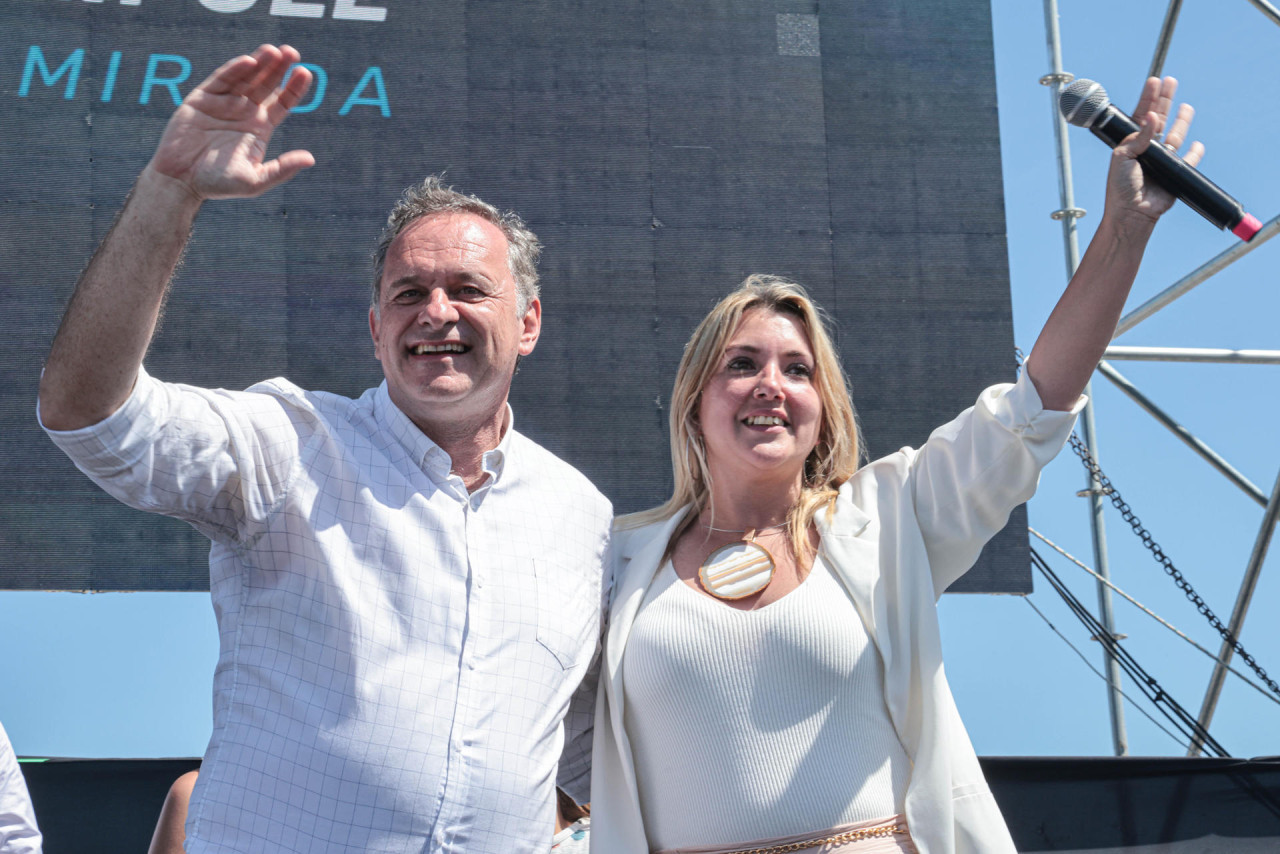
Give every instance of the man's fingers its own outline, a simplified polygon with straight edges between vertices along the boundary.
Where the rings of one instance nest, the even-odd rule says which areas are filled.
[[[270,97],[279,84],[291,62],[286,62],[282,50],[272,45],[263,45],[258,48],[254,55],[258,65],[255,73],[244,88],[243,94],[255,103],[263,103]]]
[[[307,150],[292,150],[282,154],[275,159],[262,164],[259,173],[262,184],[260,192],[263,192],[294,177],[298,172],[315,164],[315,157]]]
[[[289,75],[301,55],[294,47],[263,44],[249,56],[241,56],[227,62],[189,95],[185,103],[191,112],[174,114],[181,129],[165,136],[173,141],[167,146],[162,142],[164,173],[188,182],[195,192],[205,198],[251,197],[292,178],[297,172],[314,164],[314,157],[305,150],[290,151],[273,160],[262,162],[275,127],[283,122],[308,91],[314,74],[300,65]]]
[[[208,94],[220,96],[228,95],[245,97],[258,104],[265,104],[282,96],[277,91],[293,66],[299,61],[300,53],[289,45],[278,47],[264,43],[250,55],[238,56],[222,65],[196,88]],[[300,76],[294,73],[287,82],[291,91],[283,96],[289,104],[284,113],[298,102],[311,83],[312,75],[308,72]],[[283,114],[276,121],[282,120]]]
[[[274,124],[278,124],[286,118],[289,111],[299,104],[308,91],[313,80],[313,73],[305,67],[300,65],[293,65],[289,71],[287,78],[279,89],[274,93],[274,97],[265,102],[270,119]]]
[[[245,84],[255,73],[257,69],[257,62],[254,56],[242,55],[225,62],[197,87],[213,95],[223,95],[232,92]]]

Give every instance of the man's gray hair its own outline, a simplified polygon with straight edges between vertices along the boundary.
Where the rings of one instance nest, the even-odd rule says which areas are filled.
[[[540,241],[518,215],[511,211],[503,212],[473,195],[461,193],[443,184],[440,177],[432,174],[419,184],[407,187],[390,213],[374,253],[374,272],[370,305],[379,312],[381,280],[389,247],[398,235],[416,220],[439,213],[458,212],[473,214],[497,226],[508,240],[508,262],[516,284],[518,314],[522,317],[539,294],[537,265],[541,250]]]

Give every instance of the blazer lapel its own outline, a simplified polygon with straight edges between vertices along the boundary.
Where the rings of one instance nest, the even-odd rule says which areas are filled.
[[[639,801],[631,750],[624,726],[624,696],[621,667],[623,655],[630,631],[645,595],[661,565],[661,561],[672,532],[686,513],[682,511],[670,518],[634,530],[614,533],[615,558],[614,573],[615,592],[610,605],[610,616],[605,648],[604,689],[613,737],[631,800],[638,811]]]
[[[881,597],[877,596],[877,587],[881,582],[879,567],[879,546],[870,517],[850,499],[847,485],[837,500],[834,516],[828,524],[826,512],[818,512],[816,520],[820,535],[820,551],[834,575],[845,587],[872,641],[881,657],[886,673],[892,672],[892,646],[881,635],[885,628],[885,615],[880,612]]]
[[[658,569],[672,532],[686,513],[682,511],[667,519],[615,535],[622,540],[618,547],[617,562],[614,568],[615,593],[611,601],[609,626],[606,645],[607,674],[611,683],[619,674],[622,656],[633,622],[645,595]]]

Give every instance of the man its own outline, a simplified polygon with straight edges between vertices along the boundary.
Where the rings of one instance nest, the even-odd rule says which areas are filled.
[[[0,854],[40,854],[42,847],[42,835],[37,825],[36,818],[24,776],[4,727],[0,724]]]
[[[553,829],[555,785],[567,714],[572,732],[559,780],[584,800],[593,689],[575,695],[596,650],[610,507],[580,474],[513,430],[507,396],[517,359],[533,351],[540,331],[536,239],[518,219],[429,179],[399,201],[379,247],[369,327],[386,382],[354,401],[272,380],[240,393],[161,384],[141,368],[167,285],[204,199],[256,196],[315,162],[305,150],[263,160],[270,136],[311,83],[295,49],[265,45],[215,71],[178,108],[117,221],[81,278],[54,343],[41,383],[39,416],[52,437],[94,481],[131,506],[184,518],[211,538],[211,589],[221,634],[213,733],[187,818],[188,851],[545,851]]]

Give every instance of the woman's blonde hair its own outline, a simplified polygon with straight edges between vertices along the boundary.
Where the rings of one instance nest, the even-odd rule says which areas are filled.
[[[805,462],[801,497],[789,511],[788,526],[796,556],[809,558],[809,528],[818,510],[833,507],[839,487],[855,473],[859,463],[860,435],[844,372],[826,326],[824,314],[801,285],[777,276],[753,274],[729,295],[722,299],[698,325],[685,347],[672,392],[669,421],[674,487],[672,496],[659,507],[620,518],[621,528],[632,528],[669,518],[686,506],[694,508],[674,531],[670,543],[674,544],[711,500],[710,475],[697,421],[701,393],[720,366],[726,347],[748,312],[762,310],[795,318],[805,331],[815,358],[814,381],[822,406],[818,440]]]

